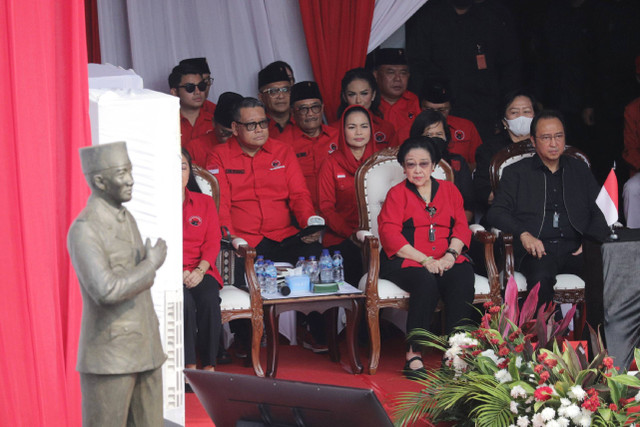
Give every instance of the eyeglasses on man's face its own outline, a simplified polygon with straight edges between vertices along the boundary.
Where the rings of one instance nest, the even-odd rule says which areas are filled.
[[[250,122],[246,123],[238,121],[234,122],[245,127],[247,131],[255,131],[258,126],[262,129],[267,129],[269,124],[269,119],[265,119],[258,122]]]
[[[301,106],[296,108],[295,111],[304,115],[308,114],[310,110],[313,114],[316,114],[320,112],[322,108],[322,104],[314,104],[310,106]]]
[[[280,94],[287,94],[291,91],[290,87],[286,86],[285,87],[275,88],[270,88],[263,91],[262,90],[262,94],[267,94],[271,97],[274,98],[278,96]]]
[[[203,92],[208,88],[209,84],[206,80],[201,80],[198,84],[190,83],[185,84],[180,86],[178,86],[178,88],[182,88],[188,93],[192,93],[194,92],[196,88],[201,92]]]

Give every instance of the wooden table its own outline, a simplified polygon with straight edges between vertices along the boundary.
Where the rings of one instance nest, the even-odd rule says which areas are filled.
[[[339,307],[343,307],[347,313],[346,328],[346,335],[350,366],[353,374],[362,373],[363,369],[359,359],[357,344],[357,335],[361,302],[366,297],[363,293],[349,285],[343,285],[339,294],[316,294],[299,296],[277,297],[263,297],[263,303],[265,319],[267,343],[267,364],[266,377],[276,377],[278,361],[278,319],[280,314],[287,311],[294,310],[306,314],[316,311],[322,313],[328,312],[328,316],[324,316],[325,320],[330,357],[333,362],[340,362],[340,355],[337,340],[337,313]]]

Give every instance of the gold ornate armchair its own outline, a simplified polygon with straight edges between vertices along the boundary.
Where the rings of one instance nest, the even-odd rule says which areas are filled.
[[[402,167],[396,160],[398,147],[385,149],[373,155],[356,171],[356,194],[359,212],[359,230],[356,234],[357,241],[361,244],[366,273],[360,281],[359,286],[366,294],[366,317],[371,341],[369,374],[375,374],[379,363],[380,351],[380,330],[379,323],[380,309],[389,308],[408,310],[409,294],[390,281],[379,278],[379,255],[380,247],[377,218],[389,189],[405,179]],[[493,253],[494,236],[478,224],[471,227],[475,238],[484,244],[487,268],[489,278],[475,274],[475,296],[474,303],[492,301],[499,305],[501,300],[499,279]],[[453,181],[453,170],[447,162],[441,161],[436,167],[433,176],[438,179]]]

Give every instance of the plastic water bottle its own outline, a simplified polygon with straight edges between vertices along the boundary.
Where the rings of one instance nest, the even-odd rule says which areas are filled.
[[[306,272],[305,273],[309,276],[311,283],[318,283],[318,276],[319,272],[318,267],[318,261],[317,261],[315,256],[310,256],[308,261],[306,262],[305,267]]]
[[[340,284],[344,284],[344,268],[343,263],[344,261],[340,251],[337,249],[334,253],[332,261],[333,267],[333,279],[336,283]]]
[[[265,277],[266,281],[265,290],[265,294],[272,295],[277,292],[277,269],[272,261],[266,261]]]
[[[254,263],[254,267],[258,282],[261,292],[265,293],[265,263],[263,255],[259,255]]]
[[[301,256],[298,259],[297,264],[296,262],[295,268],[302,267],[304,273],[305,262],[305,258]]]
[[[320,275],[320,283],[329,283],[333,282],[333,269],[332,260],[330,255],[328,249],[323,249],[322,252],[319,263]]]

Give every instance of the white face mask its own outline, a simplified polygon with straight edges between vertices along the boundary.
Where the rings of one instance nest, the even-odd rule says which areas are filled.
[[[533,118],[522,116],[520,116],[514,119],[510,120],[505,118],[508,128],[514,135],[519,137],[529,135],[530,131],[531,121],[532,123]]]

